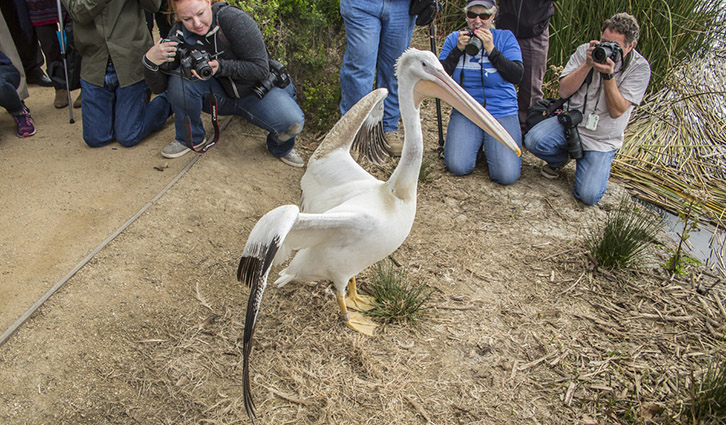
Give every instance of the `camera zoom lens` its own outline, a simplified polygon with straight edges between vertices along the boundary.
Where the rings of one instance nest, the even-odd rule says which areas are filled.
[[[465,48],[465,52],[470,56],[474,56],[478,55],[482,47],[482,41],[478,38],[476,36],[472,36],[467,44]]]

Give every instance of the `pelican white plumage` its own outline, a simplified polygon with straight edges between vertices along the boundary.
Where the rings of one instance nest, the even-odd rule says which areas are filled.
[[[371,92],[346,113],[327,135],[313,154],[301,182],[303,195],[300,209],[294,205],[284,205],[265,214],[253,228],[246,243],[238,270],[238,279],[251,287],[247,308],[243,346],[243,389],[246,412],[253,423],[255,416],[249,381],[249,360],[252,338],[271,266],[284,262],[293,251],[299,251],[274,283],[283,285],[293,280],[304,281],[331,280],[334,284],[341,318],[347,326],[366,334],[372,334],[374,324],[358,313],[348,312],[344,295],[350,280],[349,308],[358,303],[366,304],[356,294],[354,277],[361,271],[389,255],[401,245],[409,234],[415,217],[417,183],[424,150],[419,108],[423,96],[434,96],[446,101],[476,124],[519,155],[521,151],[503,127],[447,74],[433,53],[409,48],[397,61],[396,72],[399,84],[399,102],[404,131],[403,150],[397,167],[387,181],[380,181],[369,174],[352,159],[350,149],[357,135],[363,151],[375,161],[380,147],[370,135],[379,134],[386,89],[379,89]]]

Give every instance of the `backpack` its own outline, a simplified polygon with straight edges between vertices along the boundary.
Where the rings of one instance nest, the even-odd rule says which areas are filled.
[[[81,88],[80,78],[81,72],[81,55],[75,47],[73,36],[72,21],[68,21],[64,26],[64,30],[66,41],[66,58],[65,62],[67,67],[68,79],[68,87],[71,91]],[[51,62],[48,66],[48,74],[51,79],[62,86],[66,88],[66,71],[63,59],[59,59]],[[60,43],[61,33],[58,35]]]

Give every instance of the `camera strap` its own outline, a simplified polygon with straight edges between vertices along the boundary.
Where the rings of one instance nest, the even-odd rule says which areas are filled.
[[[199,149],[195,149],[193,142],[190,143],[190,147],[193,151],[197,153],[202,154],[206,152],[219,141],[220,135],[220,130],[218,122],[218,105],[210,83],[210,112],[212,123],[214,130],[214,136],[212,140]]]

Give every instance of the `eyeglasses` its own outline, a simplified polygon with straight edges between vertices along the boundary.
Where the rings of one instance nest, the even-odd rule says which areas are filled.
[[[487,20],[491,18],[493,14],[489,13],[482,13],[478,14],[471,11],[467,11],[466,16],[470,19],[474,19],[478,17],[482,20]]]

